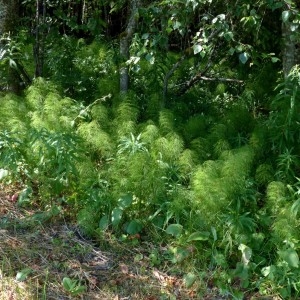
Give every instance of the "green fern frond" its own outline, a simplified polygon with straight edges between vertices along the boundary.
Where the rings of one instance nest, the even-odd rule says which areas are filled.
[[[102,104],[95,104],[97,105],[93,105],[91,109],[91,115],[92,119],[97,121],[104,130],[106,130],[109,128],[110,122],[108,111],[107,107],[106,107]]]
[[[75,164],[78,171],[78,178],[77,182],[80,183],[81,186],[89,188],[91,187],[91,185],[95,183],[99,175],[96,168],[95,169],[95,165],[93,161],[89,159],[83,159]]]
[[[216,219],[217,215],[221,213],[229,203],[224,182],[221,184],[220,170],[221,162],[219,161],[207,161],[197,169],[193,176],[192,185],[192,189],[195,195],[195,205],[194,209],[198,210],[203,219],[205,220],[207,225],[212,225],[212,221]]]
[[[106,155],[110,156],[113,153],[114,145],[109,135],[103,130],[102,129],[97,122],[98,121],[93,120],[92,122],[88,123],[81,123],[78,128],[77,131],[79,135],[80,136],[81,136],[91,150],[102,155],[106,156]]]
[[[162,155],[163,161],[169,162],[173,162],[173,161],[178,159],[180,155],[184,148],[184,144],[182,140],[178,135],[174,134],[170,135],[166,136],[168,137],[161,137],[154,141],[153,149],[157,155],[159,153]]]
[[[299,219],[293,217],[291,213],[291,209],[290,204],[285,204],[285,205],[278,210],[277,209],[276,217],[271,228],[271,232],[273,237],[278,241],[279,240],[283,242],[284,241],[299,240],[300,236],[300,232],[299,230],[300,224]]]
[[[61,98],[59,94],[51,92],[45,97],[43,107],[42,109],[35,110],[31,113],[31,117],[32,127],[38,130],[45,128],[51,131],[70,131],[72,128],[72,122],[78,113],[77,110],[77,106],[73,100],[69,98]]]
[[[169,133],[174,131],[174,117],[173,113],[169,110],[165,109],[165,110],[160,111],[159,116],[159,127],[162,134],[165,135]]]
[[[229,124],[228,126],[224,124],[220,123],[215,125],[214,125],[211,130],[211,132],[209,138],[211,140],[212,144],[215,144],[217,141],[222,140],[227,140],[231,135],[232,128],[229,128]]]
[[[251,147],[245,146],[238,149],[231,151],[226,151],[222,157],[224,159],[224,163],[222,169],[222,176],[233,182],[237,182],[244,178],[248,177],[251,170],[254,157],[254,152]]]
[[[20,132],[18,133],[25,132],[28,128],[29,123],[30,125],[30,120],[28,116],[28,108],[23,98],[17,96],[13,94],[7,94],[6,96],[0,99],[0,116],[1,114],[0,123],[0,129],[4,130],[13,131]]]
[[[136,134],[137,128],[136,123],[133,121],[127,120],[129,121],[124,121],[118,124],[116,128],[117,139],[121,139],[125,137],[125,136],[129,136],[131,134]]]
[[[277,214],[285,204],[286,203],[287,195],[287,189],[284,183],[279,181],[273,181],[267,186],[266,197],[266,205],[269,210],[273,215],[277,215]]]
[[[148,124],[144,129],[141,134],[142,141],[143,141],[148,144],[150,144],[159,137],[159,130],[156,125],[152,124]]]
[[[213,221],[217,215],[224,214],[230,205],[237,196],[242,197],[242,194],[247,192],[247,178],[249,177],[252,166],[254,155],[253,150],[248,145],[239,149],[232,151],[227,151],[223,153],[219,160],[212,161],[212,160],[204,162],[195,172],[192,179],[192,189],[195,194],[198,209],[203,219],[207,220],[207,224],[211,226]],[[236,209],[234,206],[233,210]]]
[[[209,142],[207,139],[200,137],[191,141],[190,146],[191,150],[196,151],[194,152],[198,154],[197,155],[200,161],[204,162],[205,161],[211,157],[211,147]]]
[[[218,140],[214,145],[214,154],[218,157],[223,153],[231,149],[230,143],[226,140],[220,139],[222,140]]]
[[[179,157],[178,163],[183,174],[191,174],[195,168],[197,160],[197,156],[195,152],[189,149],[185,149],[181,154]]]
[[[257,184],[262,186],[267,184],[274,180],[274,171],[271,165],[269,164],[264,163],[264,164],[259,165],[256,170],[255,177]]]
[[[206,120],[207,116],[199,114],[199,115],[194,116],[190,117],[186,124],[184,125],[183,132],[184,136],[188,142],[198,137],[201,137],[206,136],[207,132],[206,131],[207,127]]]
[[[260,126],[259,128],[255,128],[251,135],[250,134],[249,145],[254,149],[256,153],[260,153],[266,148],[267,132],[267,127],[265,126]]]
[[[50,93],[57,93],[57,89],[55,85],[52,83],[47,81],[42,78],[38,78],[36,79],[35,79],[32,85],[27,89],[26,93],[26,97],[27,101],[31,107],[32,110],[43,111],[43,107],[46,96]]]
[[[128,95],[125,95],[127,96],[123,99],[120,100],[122,100],[120,104],[118,105],[116,113],[116,118],[118,122],[127,121],[131,121],[136,122],[138,117],[139,111],[139,109],[136,103],[135,96],[132,94]]]

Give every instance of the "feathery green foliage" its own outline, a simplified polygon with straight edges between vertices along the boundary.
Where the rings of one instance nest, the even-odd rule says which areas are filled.
[[[212,161],[210,160],[205,162],[199,167],[197,169],[192,178],[193,189],[195,193],[195,207],[208,226],[213,226],[217,216],[224,214],[229,207],[236,202],[236,195],[244,192],[247,184],[247,180],[250,175],[253,162],[253,151],[248,145],[237,150],[228,151],[223,153],[219,160]],[[231,209],[235,209],[234,205]]]

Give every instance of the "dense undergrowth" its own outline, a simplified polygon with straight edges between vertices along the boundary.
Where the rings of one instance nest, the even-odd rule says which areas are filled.
[[[0,154],[1,180],[9,184],[18,182],[22,187],[17,203],[24,207],[36,204],[50,212],[50,217],[67,211],[70,219],[76,219],[85,234],[101,242],[108,231],[122,242],[137,242],[150,240],[158,246],[167,246],[167,256],[161,257],[156,254],[154,261],[168,260],[188,271],[189,284],[204,278],[206,271],[213,275],[214,282],[224,293],[240,300],[245,293],[251,291],[267,295],[279,295],[283,298],[297,298],[300,286],[299,275],[299,178],[299,103],[299,71],[296,67],[286,82],[279,83],[274,91],[254,88],[264,80],[253,81],[241,91],[223,84],[210,84],[196,87],[182,96],[170,95],[165,108],[161,109],[162,80],[155,74],[172,63],[172,53],[162,66],[141,64],[142,71],[135,74],[132,90],[124,96],[116,93],[118,83],[113,51],[96,42],[88,46],[78,42],[77,47],[70,46],[72,59],[62,56],[55,60],[49,52],[49,80],[37,78],[22,96],[3,94],[0,100]],[[259,112],[259,104],[268,106],[269,114]],[[184,74],[189,65],[178,71]]]

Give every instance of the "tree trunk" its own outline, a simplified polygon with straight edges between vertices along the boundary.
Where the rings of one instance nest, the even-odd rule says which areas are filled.
[[[0,34],[1,36],[5,35],[8,36],[16,31],[18,23],[19,17],[19,5],[18,0],[0,0]],[[19,73],[17,69],[11,66],[7,66],[7,89],[17,94],[21,92],[22,88],[21,84],[22,82],[20,79]],[[5,44],[0,45],[0,47],[4,47],[8,45],[9,39],[5,40],[4,38]]]
[[[291,70],[295,65],[300,63],[298,45],[299,47],[299,43],[298,30],[297,28],[293,30],[293,26],[296,24],[293,24],[292,20],[289,20],[290,17],[285,18],[287,19],[283,19],[282,24],[282,38],[283,42],[282,47],[282,61],[283,67],[282,65],[283,70],[284,78],[287,78]],[[292,13],[291,7],[287,5],[286,8],[287,10],[283,12],[283,14],[285,13],[293,15],[295,14],[295,10],[294,9]],[[297,10],[297,15],[298,13],[298,8]]]
[[[18,0],[0,0],[0,33],[1,35],[7,33],[13,33],[17,27],[18,20],[19,10]]]
[[[44,0],[36,0],[36,13],[35,20],[36,24],[35,31],[35,42],[33,52],[34,52],[35,68],[35,77],[39,77],[43,76],[44,60],[44,48],[45,36],[46,34],[44,26],[45,26],[46,10],[46,1]]]
[[[121,62],[120,73],[120,92],[125,94],[128,90],[129,86],[129,70],[127,64],[126,66],[126,62],[129,58],[129,51],[130,45],[138,20],[137,11],[140,4],[140,0],[131,0],[130,3],[130,9],[128,22],[125,30],[122,34],[121,32],[120,45],[120,55],[122,63]]]
[[[297,63],[297,54],[296,56],[297,51],[295,42],[291,37],[293,36],[293,32],[291,32],[289,23],[283,23],[282,26],[283,47],[282,52],[282,56],[283,70],[284,78],[287,78],[291,70]]]

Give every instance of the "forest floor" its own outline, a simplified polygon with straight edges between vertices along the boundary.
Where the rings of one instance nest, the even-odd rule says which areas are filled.
[[[179,270],[175,271],[174,265],[167,261],[160,262],[154,265],[149,258],[154,246],[147,242],[139,242],[134,245],[127,245],[107,236],[98,245],[82,236],[76,225],[67,223],[62,219],[51,220],[47,223],[37,222],[36,211],[20,208],[15,201],[12,201],[13,190],[1,190],[0,195],[0,300],[17,300],[49,299],[57,300],[74,299],[129,300],[140,299],[144,300],[185,299],[202,299],[209,300],[232,299],[218,294],[218,288],[211,287],[207,282],[196,282],[188,289],[184,283],[183,276]]]

